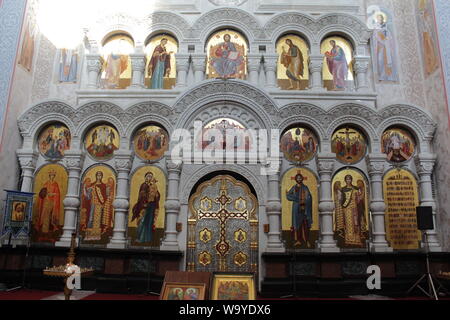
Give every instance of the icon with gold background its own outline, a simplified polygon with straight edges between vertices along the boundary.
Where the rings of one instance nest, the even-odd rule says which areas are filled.
[[[318,207],[319,203],[318,194],[318,181],[315,175],[309,169],[303,168],[292,168],[283,175],[281,190],[282,198],[282,235],[288,247],[302,249],[311,249],[315,248],[317,240],[319,236],[319,212]]]
[[[132,246],[159,247],[161,243],[161,239],[164,235],[165,221],[166,178],[162,170],[155,166],[145,166],[138,169],[132,176],[130,187],[130,206],[129,211],[128,234]]]

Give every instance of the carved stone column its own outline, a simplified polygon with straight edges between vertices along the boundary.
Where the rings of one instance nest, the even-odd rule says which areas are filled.
[[[88,54],[86,56],[88,75],[88,83],[87,87],[90,89],[98,89],[99,87],[99,80],[100,72],[102,68],[101,56],[97,54]]]
[[[373,239],[372,237],[371,248],[376,252],[392,252],[393,250],[386,241],[385,220],[385,213],[386,207],[383,192],[383,184],[382,177],[383,177],[386,160],[386,154],[369,154],[367,160],[368,172],[370,176],[371,188],[371,197],[370,208],[373,220],[372,231]]]
[[[179,191],[179,183],[182,165],[173,163],[170,158],[167,158],[168,182],[168,188],[167,197],[165,205],[166,215],[166,224],[165,237],[162,243],[161,248],[162,250],[175,251],[179,251],[178,234],[176,227],[180,210]]]
[[[369,65],[369,62],[370,58],[368,57],[355,57],[355,71],[357,79],[357,91],[359,92],[368,90],[367,77],[367,73]]]
[[[55,243],[55,247],[70,247],[71,243],[72,234],[76,232],[77,224],[77,217],[80,205],[80,177],[85,155],[79,150],[69,150],[65,152],[64,163],[69,173],[68,182],[68,189],[67,194],[63,202],[64,204],[64,222],[63,233],[59,241]]]
[[[280,194],[280,177],[279,172],[276,173],[272,172],[268,177],[268,195],[266,207],[266,212],[269,221],[270,229],[268,236],[267,252],[286,252],[283,244],[281,241],[281,216],[282,208]],[[273,159],[269,161],[280,161],[280,159]]]
[[[434,168],[437,156],[434,154],[428,153],[430,154],[419,154],[416,158],[416,165],[420,180],[419,182],[420,188],[420,206],[425,206],[433,208],[433,214],[434,230],[426,231],[429,245],[430,251],[437,252],[442,251],[438,238],[436,230],[437,229],[436,220],[436,202],[433,196],[432,183],[432,175]]]
[[[317,56],[310,56],[310,62],[309,67],[311,75],[310,86],[312,90],[317,91],[326,91],[326,90],[323,86],[322,74],[323,70],[323,64],[324,58],[321,54]]]
[[[22,171],[22,179],[21,192],[32,192],[34,175],[35,170],[38,157],[37,153],[31,149],[22,149],[17,151],[17,154]]]
[[[137,89],[146,87],[145,86],[145,79],[146,55],[142,53],[138,54],[132,54],[130,55],[132,67],[132,77],[131,84],[129,88],[133,88]]]
[[[258,86],[259,82],[259,72],[261,65],[261,56],[259,55],[254,55],[254,54],[248,56],[248,63],[249,77],[249,81],[252,85],[257,86]]]
[[[189,63],[190,55],[186,54],[176,54],[176,58],[177,78],[177,82],[176,87],[179,88],[183,88],[187,86],[187,76],[189,68]]]
[[[196,85],[197,84],[201,82],[205,79],[205,74],[206,68],[207,58],[206,54],[193,54],[191,55],[194,73],[195,81]]]
[[[319,205],[320,227],[320,238],[319,247],[321,252],[338,252],[341,250],[337,247],[337,243],[334,238],[333,221],[333,212],[335,208],[332,196],[332,174],[334,169],[335,159],[335,155],[326,153],[319,154],[317,162],[320,179],[320,194]]]
[[[113,235],[110,242],[107,246],[109,248],[122,249],[126,247],[127,241],[126,237],[129,203],[129,174],[132,166],[131,153],[130,151],[121,151],[115,154],[115,167],[118,173],[117,182],[117,193],[113,205],[115,212]]]
[[[275,54],[268,54],[264,56],[264,63],[266,74],[266,87],[269,88],[276,88],[277,86],[277,78],[276,73],[279,56]]]

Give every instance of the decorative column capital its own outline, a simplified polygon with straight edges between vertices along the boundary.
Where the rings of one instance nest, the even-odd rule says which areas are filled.
[[[167,161],[166,166],[169,173],[173,173],[180,174],[182,169],[182,163],[176,163],[171,161],[171,159],[167,159]]]
[[[118,172],[122,172],[129,173],[132,167],[131,152],[129,151],[120,151],[115,154],[115,167]]]
[[[130,54],[130,56],[132,68],[133,71],[138,71],[143,72],[145,71],[146,61],[146,56],[145,54],[133,53],[135,54]]]
[[[22,150],[17,150],[17,152],[16,153],[19,159],[20,165],[22,169],[29,169],[34,170],[36,167],[38,156],[37,152],[33,151],[35,150],[30,149],[24,150],[26,149],[20,149]]]
[[[335,164],[335,155],[330,153],[323,153],[318,155],[317,159],[317,163],[319,174],[327,174],[331,175],[333,173]]]
[[[194,72],[199,71],[203,71],[206,69],[206,65],[207,55],[205,54],[192,54],[191,56],[193,67]]]
[[[67,151],[66,151],[64,156],[63,163],[66,168],[70,170],[81,170],[82,167],[84,162],[85,156],[80,150],[69,150]]]
[[[88,54],[87,56],[86,54],[87,67],[89,72],[100,72],[100,71],[102,67],[102,59],[100,55],[96,54]]]
[[[276,54],[268,54],[264,55],[264,62],[266,70],[267,71],[276,71],[277,65],[279,58],[280,57]]]
[[[428,175],[432,176],[431,175],[433,172],[437,157],[437,155],[435,154],[418,154],[420,155],[416,156],[415,161],[418,173],[421,176]]]
[[[368,169],[369,175],[373,176],[376,175],[381,175],[384,173],[387,157],[385,154],[369,154],[366,158],[366,162]]]
[[[176,162],[172,161],[172,157],[171,152],[170,150],[165,153],[166,165],[166,167],[168,171],[168,173],[175,173],[180,174],[182,170],[183,164],[183,162]]]
[[[249,54],[248,57],[248,67],[249,71],[259,71],[262,58],[262,56],[258,54]]]
[[[362,56],[356,56],[354,59],[355,72],[358,74],[361,73],[367,73],[369,67],[370,57]]]
[[[175,53],[177,68],[178,71],[188,71],[189,67],[190,54],[185,54],[177,53],[176,55]]]

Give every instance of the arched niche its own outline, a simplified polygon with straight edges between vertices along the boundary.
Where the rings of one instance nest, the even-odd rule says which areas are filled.
[[[163,32],[153,33],[146,39],[144,51],[147,57],[147,60],[145,72],[145,86],[150,89],[170,89],[175,86],[177,73],[176,68],[176,54],[178,53],[179,43],[176,37],[169,33]]]
[[[132,69],[130,55],[134,52],[135,44],[134,40],[131,35],[123,31],[116,31],[104,37],[102,42],[101,55],[103,59],[103,65],[101,75],[101,87],[104,89],[125,89],[131,84]]]
[[[399,164],[407,162],[411,160],[418,153],[418,149],[417,138],[413,132],[406,127],[399,125],[395,125],[387,128],[383,133],[381,140],[381,144],[380,148],[382,153],[386,154],[388,161],[394,164]]]
[[[345,249],[365,249],[367,246],[367,240],[369,239],[370,221],[369,198],[370,190],[367,177],[363,172],[358,169],[352,167],[348,167],[338,171],[333,177],[332,186],[334,206],[333,219],[333,229],[338,247]]]
[[[340,162],[345,165],[355,165],[363,160],[370,149],[367,134],[359,127],[349,123],[339,127],[335,130],[332,136],[331,143],[331,149],[332,153],[336,154],[336,159]]]
[[[276,52],[278,53],[279,57],[277,72],[278,86],[283,90],[306,90],[309,86],[309,65],[310,45],[304,36],[294,33],[288,33],[278,37],[276,44]]]
[[[62,159],[64,156],[65,151],[70,150],[72,138],[71,132],[68,126],[61,122],[54,121],[48,123],[41,127],[36,138],[36,145],[37,149],[41,155],[45,158],[49,160],[56,161]]]
[[[83,136],[83,143],[82,141],[83,148],[91,158],[95,161],[105,161],[109,160],[113,157],[116,150],[120,149],[120,140],[121,136],[115,126],[107,122],[97,122],[88,127]]]
[[[313,160],[318,152],[320,152],[320,141],[316,132],[316,131],[306,124],[300,123],[294,123],[281,132],[280,146],[281,152],[286,160],[292,163],[296,163],[296,164],[309,162]]]
[[[217,30],[210,35],[205,45],[205,49],[207,56],[207,61],[206,74],[208,79],[215,79],[219,78],[224,79],[238,79],[245,80],[248,74],[247,67],[247,56],[249,49],[249,44],[246,36],[244,36],[242,32],[230,28]]]
[[[133,132],[131,136],[131,140],[130,144],[132,149],[138,158],[144,161],[149,162],[156,162],[162,159],[167,151],[169,150],[170,138],[169,134],[166,128],[160,124],[155,122],[150,122],[144,124],[139,127]]]
[[[203,166],[198,168],[192,167],[188,168],[184,166],[180,182],[181,198],[180,200],[182,204],[187,204],[192,191],[194,188],[203,177],[211,175],[213,176],[218,172],[225,172],[235,174],[244,178],[249,182],[248,184],[253,187],[253,191],[259,202],[260,206],[265,204],[267,196],[265,190],[265,186],[266,180],[261,181],[264,177],[259,176],[260,170],[253,170],[250,168],[235,164],[211,164],[213,165]]]
[[[106,246],[109,241],[112,234],[115,210],[113,204],[116,197],[117,174],[113,168],[105,164],[95,164],[84,171],[80,185],[80,199],[81,201],[78,222],[78,229],[81,236],[81,246],[90,246],[95,245]]]
[[[278,116],[278,109],[276,103],[264,92],[245,82],[234,80],[224,81],[216,80],[203,83],[193,88],[180,97],[174,105],[173,110],[178,116],[176,127],[189,128],[193,126],[193,120],[201,114],[201,119],[212,119],[217,116],[224,115],[230,116],[245,123],[248,128],[272,128],[279,121]],[[249,120],[246,124],[247,119],[255,119],[251,124]],[[217,108],[209,108],[212,106],[217,106]]]
[[[352,44],[348,39],[348,38],[341,34],[328,34],[321,42],[321,52],[324,56],[323,71],[322,73],[323,77],[323,84],[326,89],[330,91],[349,91],[354,89],[354,77],[353,66],[354,48]]]

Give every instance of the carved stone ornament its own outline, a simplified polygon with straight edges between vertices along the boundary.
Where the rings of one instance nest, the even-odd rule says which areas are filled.
[[[132,163],[128,156],[128,159],[119,158],[115,159],[115,166],[118,171],[130,171],[131,169]]]
[[[378,140],[385,128],[393,124],[402,124],[406,125],[416,132],[420,140],[426,140],[433,136],[437,126],[429,115],[418,107],[407,105],[395,105],[386,107],[378,111],[370,107],[354,103],[344,103],[327,110],[315,105],[303,103],[294,103],[279,109],[275,102],[265,93],[249,84],[241,81],[232,80],[226,81],[213,80],[199,85],[181,96],[177,102],[171,107],[158,102],[150,101],[138,103],[125,110],[113,103],[101,101],[88,103],[76,110],[69,105],[59,101],[41,103],[31,108],[17,120],[23,137],[29,137],[38,134],[38,128],[48,122],[57,120],[64,121],[71,131],[73,138],[78,138],[91,124],[92,120],[96,119],[109,122],[116,127],[122,137],[128,135],[139,126],[140,121],[151,119],[160,123],[168,129],[175,127],[188,127],[197,118],[207,120],[211,118],[218,118],[212,113],[215,109],[223,116],[239,119],[249,128],[253,129],[264,128],[268,129],[280,127],[295,121],[300,117],[310,119],[320,133],[322,139],[329,139],[336,128],[349,122],[364,127],[370,141],[374,143]],[[215,106],[210,109],[208,104],[224,100],[224,96],[232,102],[227,106]],[[207,110],[202,106],[208,106]],[[279,123],[283,118],[283,124]]]
[[[208,1],[217,6],[239,6],[248,1],[246,0],[210,0]]]

